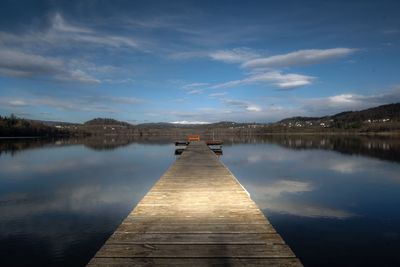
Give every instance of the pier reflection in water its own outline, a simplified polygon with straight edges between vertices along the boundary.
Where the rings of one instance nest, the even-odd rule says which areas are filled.
[[[272,135],[257,138],[217,137],[224,140],[224,155],[221,159],[245,187],[275,227],[306,266],[354,266],[359,265],[400,266],[397,252],[400,248],[400,215],[398,211],[400,204],[400,139],[396,137],[348,136]],[[80,266],[85,264],[174,160],[174,137],[158,137],[144,138],[110,136],[60,140],[28,139],[0,140],[0,265]]]

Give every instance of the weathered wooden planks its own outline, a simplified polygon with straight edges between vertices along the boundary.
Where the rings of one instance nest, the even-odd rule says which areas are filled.
[[[303,266],[251,199],[245,190],[231,173],[218,159],[204,142],[191,142],[185,151],[160,179],[121,224],[118,228],[91,260],[88,266]]]

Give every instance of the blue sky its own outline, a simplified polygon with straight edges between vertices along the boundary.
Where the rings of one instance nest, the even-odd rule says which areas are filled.
[[[226,120],[234,121],[271,122],[290,116],[320,116],[348,110],[354,110],[400,101],[400,28],[400,1],[15,1],[3,0],[0,4],[0,114],[5,115],[12,113],[24,118],[76,122],[83,122],[95,117],[109,117],[134,123],[151,122],[212,122]]]

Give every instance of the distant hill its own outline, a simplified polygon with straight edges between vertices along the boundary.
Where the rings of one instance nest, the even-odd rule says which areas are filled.
[[[291,117],[283,119],[277,122],[278,123],[288,123],[294,121],[312,121],[319,120],[323,118],[326,118],[326,116],[324,117],[307,117],[301,116],[297,116],[295,117]]]
[[[379,132],[400,131],[400,103],[394,103],[380,106],[358,111],[349,111],[338,113],[334,115],[321,117],[293,117],[284,119],[276,123],[272,124],[275,128],[274,131],[279,132],[289,131],[302,132],[317,132],[322,131],[326,132],[333,131],[371,132]]]
[[[177,127],[178,125],[170,123],[163,122],[159,122],[157,123],[143,123],[135,125],[138,128],[148,128],[155,129],[172,128]]]
[[[85,122],[84,125],[87,126],[97,126],[102,125],[100,126],[107,125],[111,125],[128,126],[132,126],[132,125],[126,122],[120,121],[110,118],[96,118]]]
[[[400,102],[395,104],[389,104],[380,106],[359,111],[352,111],[339,113],[331,117],[334,119],[344,121],[356,121],[377,120],[381,120],[386,119],[395,120],[393,119],[400,120]]]
[[[287,123],[297,121],[310,121],[329,120],[333,120],[343,122],[362,122],[370,120],[372,121],[377,120],[383,120],[387,119],[392,120],[400,120],[400,103],[393,104],[389,104],[367,109],[359,111],[348,111],[339,113],[331,116],[315,117],[297,117],[285,118],[277,123]]]

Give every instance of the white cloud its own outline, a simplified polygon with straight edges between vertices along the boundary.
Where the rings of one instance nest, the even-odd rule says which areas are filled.
[[[171,59],[180,60],[185,60],[195,58],[202,58],[207,57],[209,56],[209,52],[201,51],[187,51],[183,52],[179,52],[173,53],[167,56]]]
[[[312,82],[315,78],[314,77],[298,74],[283,74],[277,71],[271,71],[273,72],[268,72],[260,74],[257,74],[251,77],[250,78],[252,82],[272,82],[272,84],[280,88],[285,89],[289,89],[303,86],[312,84]]]
[[[82,43],[90,43],[93,45],[101,45],[113,47],[121,47],[123,46],[135,48],[139,45],[131,38],[121,36],[117,36],[105,34],[100,33],[88,28],[70,25],[63,18],[58,12],[53,18],[51,27],[48,32],[43,35],[43,39],[53,43],[55,42],[59,43],[63,41],[70,41]]]
[[[236,100],[227,99],[223,99],[223,103],[228,106],[233,107],[238,107],[246,111],[251,112],[259,112],[263,110],[259,107],[246,101]]]
[[[250,49],[246,48],[236,48],[228,50],[204,51],[191,51],[173,53],[168,56],[173,59],[183,60],[195,58],[206,58],[227,63],[242,63],[258,57],[260,56]]]
[[[125,78],[121,79],[105,79],[101,81],[104,82],[112,84],[125,84],[134,83],[135,81],[134,79],[128,78]]]
[[[73,68],[67,64],[61,59],[26,53],[21,51],[1,48],[0,51],[0,76],[23,77],[28,77],[41,76],[54,78],[58,80],[88,83],[100,83],[100,81],[80,69]]]
[[[133,97],[106,97],[111,100],[111,102],[126,104],[133,105],[133,104],[137,104],[145,102],[144,100]]]
[[[182,88],[182,89],[187,90],[186,94],[191,95],[198,95],[203,93],[204,91],[204,89],[200,89],[200,88],[205,87],[209,85],[208,83],[200,82],[195,82],[197,83],[192,83],[183,85]]]
[[[21,100],[20,100],[16,99],[18,100],[13,100],[9,101],[9,104],[12,106],[26,106],[27,104],[25,101]]]
[[[192,95],[198,95],[203,93],[203,90],[199,89],[193,89],[195,90],[188,91],[187,94]]]
[[[225,92],[221,92],[219,93],[215,93],[209,94],[209,97],[214,98],[223,97],[227,95],[229,93]]]
[[[212,86],[212,88],[227,88],[232,87],[252,84],[256,84],[269,83],[279,88],[284,89],[290,89],[303,86],[312,84],[312,82],[315,78],[314,77],[298,74],[288,73],[290,74],[283,74],[278,71],[270,71],[268,72],[252,74],[248,77],[240,80],[236,80],[223,83]]]
[[[250,60],[242,64],[243,67],[250,68],[266,68],[287,67],[299,65],[304,65],[316,63],[335,58],[338,58],[346,56],[355,52],[358,49],[346,48],[334,48],[332,49],[317,49],[301,50],[293,52],[286,54],[277,55],[264,58],[258,58]]]
[[[0,99],[0,105],[5,106],[12,108],[20,108],[18,109],[27,108],[30,110],[39,107],[39,108],[46,107],[53,109],[72,111],[99,112],[104,112],[113,114],[118,112],[116,111],[115,106],[119,107],[122,105],[128,106],[133,105],[137,105],[143,103],[144,101],[140,99],[132,97],[123,97],[101,96],[81,96],[80,98],[76,98],[72,99],[68,98],[43,97],[39,98],[10,98],[4,97]]]
[[[73,81],[75,81],[85,83],[101,83],[101,81],[100,80],[93,77],[92,77],[83,71],[78,69],[74,69],[76,70],[71,70],[67,73],[62,75],[54,76],[60,80]]]
[[[237,49],[227,50],[221,50],[213,52],[208,55],[211,59],[228,63],[240,63],[245,62],[254,58],[258,57],[259,55],[255,53],[248,49],[240,48],[235,48]]]
[[[260,107],[252,105],[251,105],[247,107],[246,110],[252,112],[260,112],[262,109]]]
[[[208,83],[189,83],[191,84],[187,84],[182,87],[187,88],[201,87],[209,85]]]
[[[129,37],[112,35],[99,32],[89,28],[68,24],[59,13],[56,13],[53,18],[47,30],[39,32],[30,32],[16,35],[4,32],[0,32],[0,43],[8,45],[30,44],[34,46],[41,47],[51,44],[58,47],[69,46],[72,44],[83,44],[81,43],[89,44],[93,47],[104,46],[102,47],[121,48],[119,47],[139,48],[138,42]]]
[[[355,96],[356,95],[348,94],[340,94],[342,95],[337,95],[329,97],[328,96],[328,101],[334,104],[352,104],[356,102],[357,100]]]
[[[56,13],[53,18],[52,23],[52,28],[59,31],[64,32],[87,33],[85,34],[88,34],[92,32],[92,31],[88,29],[80,27],[76,27],[71,25],[66,24],[64,20],[60,14],[58,13]]]
[[[39,55],[35,55],[26,53],[19,51],[1,48],[0,49],[0,75],[15,76],[28,76],[50,74],[54,74],[59,72],[64,68],[64,63],[62,60],[53,58],[45,57]]]
[[[276,55],[263,58],[249,49],[241,48],[237,48],[229,50],[222,50],[211,52],[201,51],[177,53],[172,56],[175,58],[182,59],[207,57],[216,60],[228,63],[242,63],[241,66],[246,68],[255,69],[248,74],[246,78],[230,81],[223,83],[210,86],[210,88],[226,88],[244,85],[267,83],[282,89],[291,89],[312,84],[316,77],[293,73],[283,73],[275,68],[310,64],[315,63],[319,63],[330,59],[344,57],[353,53],[358,50],[351,48],[314,49],[304,50],[300,50],[286,54]]]

